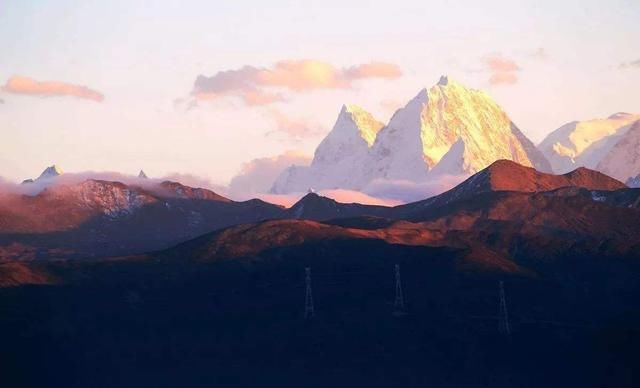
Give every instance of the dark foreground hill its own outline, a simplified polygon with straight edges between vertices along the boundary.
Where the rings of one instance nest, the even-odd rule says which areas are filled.
[[[640,342],[640,190],[627,189],[604,175],[583,171],[561,178],[549,178],[511,164],[497,164],[437,199],[395,208],[374,208],[368,215],[366,206],[341,204],[313,195],[305,199],[298,218],[243,223],[208,233],[168,249],[140,255],[103,259],[7,262],[0,264],[0,343],[0,382],[2,386],[135,387],[283,386],[338,387],[539,387],[635,387],[640,366],[636,353]],[[305,268],[310,268],[314,316],[305,320]],[[505,170],[511,176],[534,175],[523,187],[486,182],[502,182]],[[321,222],[305,219],[321,217],[321,209],[340,215]],[[400,267],[402,298],[400,304],[394,268]],[[501,305],[499,282],[503,283],[505,312]]]
[[[606,386],[633,387],[639,365],[636,353],[640,340],[638,269],[635,263],[602,261],[598,265],[577,259],[546,269],[544,276],[522,271],[498,253],[492,262],[486,252],[478,258],[468,257],[466,250],[447,247],[397,245],[372,238],[328,240],[321,239],[286,249],[268,249],[253,257],[196,262],[174,250],[172,256],[96,262],[32,263],[40,272],[55,275],[59,285],[4,288],[0,292],[1,383],[13,387],[127,387],[292,386],[379,387],[398,386],[421,387]],[[395,313],[394,264],[400,264],[405,315]],[[305,268],[310,266],[315,317],[305,320]],[[503,281],[511,334],[499,332],[500,307],[499,281]]]

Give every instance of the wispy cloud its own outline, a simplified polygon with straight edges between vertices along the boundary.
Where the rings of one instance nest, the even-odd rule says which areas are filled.
[[[2,90],[9,93],[40,97],[69,96],[101,102],[104,100],[104,95],[97,91],[84,86],[71,84],[57,81],[37,81],[28,77],[15,75],[8,79]]]
[[[319,136],[325,133],[325,130],[319,125],[314,123],[307,119],[289,117],[282,112],[276,109],[270,109],[267,111],[267,115],[275,124],[275,128],[267,133],[267,136],[278,135],[284,135],[287,141],[291,141],[298,142],[302,140]]]
[[[262,68],[247,65],[237,69],[221,71],[212,76],[199,75],[195,80],[191,95],[198,100],[216,99],[223,97],[235,97],[241,99],[246,105],[264,105],[285,100],[282,91],[295,92],[301,92],[322,89],[347,89],[352,87],[355,81],[369,79],[395,79],[401,76],[402,72],[397,65],[383,62],[374,62],[356,65],[345,68],[338,68],[333,65],[322,61],[310,59],[302,60],[285,60],[277,62],[272,67]]]
[[[517,83],[518,79],[518,74],[521,70],[520,66],[513,60],[496,54],[485,57],[483,61],[486,69],[490,73],[489,82],[492,85],[508,85]]]
[[[624,62],[620,63],[619,66],[620,69],[637,68],[639,68],[640,70],[640,59],[635,60],[626,62]]]

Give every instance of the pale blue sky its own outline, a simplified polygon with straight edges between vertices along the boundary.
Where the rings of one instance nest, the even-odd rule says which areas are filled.
[[[0,165],[0,176],[17,181],[37,174],[47,165],[55,162],[68,171],[105,170],[135,173],[140,167],[157,176],[173,172],[191,173],[222,183],[228,181],[246,161],[296,148],[311,154],[324,133],[330,129],[342,103],[357,103],[387,121],[393,106],[408,101],[420,88],[434,84],[441,74],[448,74],[469,86],[486,90],[502,105],[516,123],[535,141],[567,121],[602,117],[618,111],[640,112],[640,67],[619,68],[620,64],[640,59],[640,4],[637,0],[439,1],[279,1],[52,1],[0,0],[0,86],[14,75],[87,86],[105,95],[103,103],[70,97],[39,98],[0,91]],[[267,106],[249,107],[232,99],[203,104],[193,110],[173,106],[176,99],[187,97],[198,74],[209,75],[247,65],[267,68],[280,60],[317,59],[343,68],[376,60],[396,64],[403,70],[403,77],[393,80],[365,80],[354,83],[354,89],[311,91],[290,94],[288,101]],[[513,85],[491,85],[483,59],[495,54],[513,61],[521,68]],[[320,130],[315,135],[295,140],[284,134],[266,135],[274,130],[273,109],[292,120]],[[545,57],[534,55],[542,47]]]

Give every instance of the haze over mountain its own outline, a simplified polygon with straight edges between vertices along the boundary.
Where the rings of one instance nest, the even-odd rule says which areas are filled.
[[[361,190],[374,180],[403,180],[415,182],[423,182],[440,175],[474,174],[498,159],[507,159],[548,172],[552,169],[544,157],[492,99],[483,92],[467,88],[461,84],[443,76],[437,84],[429,89],[423,89],[407,105],[396,112],[385,127],[370,115],[358,107],[344,107],[333,129],[316,150],[312,165],[308,167],[293,166],[283,172],[274,183],[272,193],[300,192],[309,187],[320,189],[347,188]]]

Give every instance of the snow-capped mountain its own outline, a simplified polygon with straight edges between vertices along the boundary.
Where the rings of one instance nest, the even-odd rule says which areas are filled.
[[[37,180],[41,179],[45,179],[49,178],[56,177],[63,174],[63,171],[57,165],[53,165],[51,166],[46,168],[37,179]]]
[[[311,167],[293,166],[284,171],[275,182],[272,189],[273,193],[305,192],[309,187],[320,189],[344,188],[349,189],[362,189],[375,179],[404,180],[417,182],[424,181],[435,174],[459,175],[476,173],[498,159],[506,159],[547,172],[551,172],[551,166],[533,144],[513,123],[502,109],[486,93],[468,88],[446,77],[441,77],[438,84],[429,89],[423,89],[407,105],[396,112],[385,127],[361,108],[347,105],[343,108],[333,129],[317,148]]]
[[[358,189],[368,182],[364,173],[364,169],[370,148],[373,144],[379,131],[385,125],[373,117],[370,113],[355,105],[344,105],[333,128],[316,149],[312,162],[310,166],[291,166],[280,175],[275,182],[272,189],[273,193],[303,192],[313,187],[319,189],[340,187]]]
[[[152,181],[130,184],[114,181],[89,179],[79,182],[57,182],[32,195],[9,191],[0,197],[0,262],[6,252],[6,241],[18,241],[34,252],[35,257],[86,257],[127,254],[163,248],[213,230],[238,223],[281,217],[285,211],[281,207],[257,200],[235,202],[207,189],[190,187],[172,181],[156,182]],[[65,250],[57,250],[61,246],[65,246]]]
[[[596,169],[604,173],[624,181],[637,176],[640,174],[640,120],[634,123],[620,138],[610,150],[603,157],[597,165]]]
[[[630,178],[626,181],[626,185],[631,188],[640,188],[640,174],[637,175],[637,176],[633,178]]]
[[[566,124],[552,132],[539,144],[538,148],[550,162],[555,173],[565,173],[578,167],[597,168],[599,164],[629,130],[634,121],[640,120],[640,114],[616,113],[605,119],[598,119],[586,121],[576,121]],[[623,177],[613,174],[617,179],[626,179],[629,177]]]
[[[499,159],[513,160],[523,165],[533,167],[541,171],[550,171],[550,165],[535,147],[513,123],[507,115],[490,96],[481,91],[470,89],[455,81],[443,76],[437,84],[429,89],[423,89],[403,108],[396,112],[386,127],[381,130],[372,149],[369,166],[374,169],[371,175],[375,177],[389,179],[425,180],[430,173],[441,173],[454,175],[476,173]]]
[[[60,169],[57,165],[53,165],[48,167],[42,172],[38,178],[34,179],[27,179],[22,182],[23,184],[36,182],[37,181],[48,180],[54,178],[63,174],[63,172],[61,168]]]

